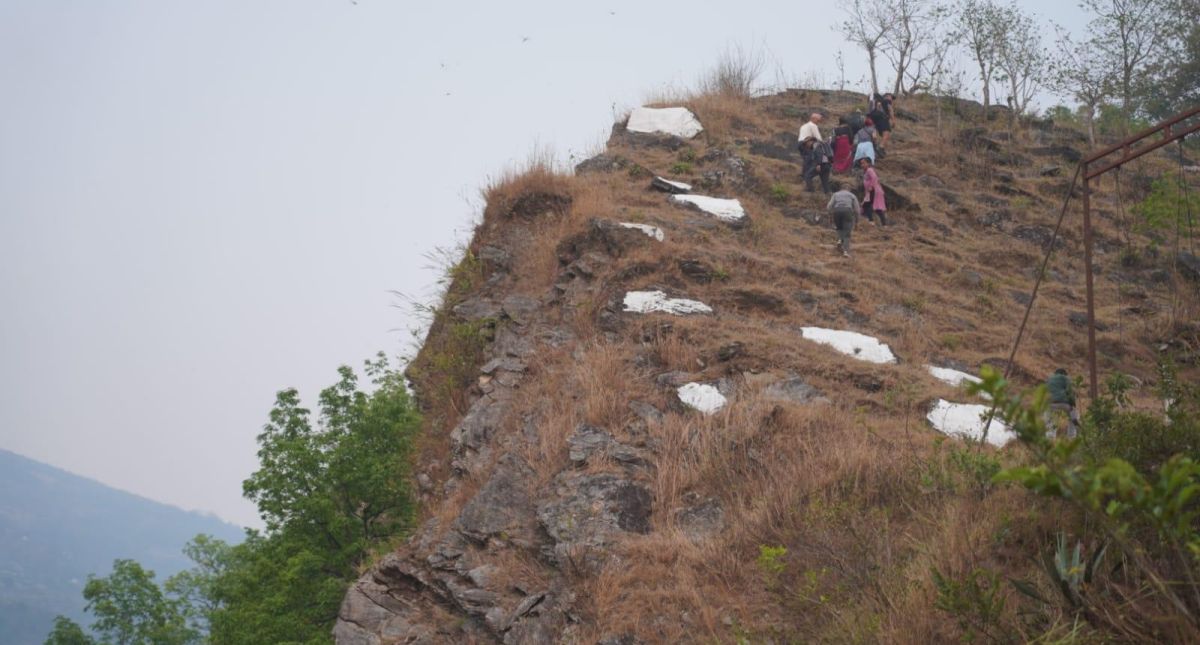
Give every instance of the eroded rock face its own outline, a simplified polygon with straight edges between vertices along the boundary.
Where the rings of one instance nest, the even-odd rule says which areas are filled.
[[[529,484],[532,479],[532,470],[519,458],[511,454],[503,456],[487,482],[461,512],[455,524],[455,529],[464,536],[483,544],[490,539],[503,536],[507,540],[530,545],[535,542],[535,526],[529,521],[533,506]]]
[[[623,476],[607,473],[594,475],[563,473],[556,478],[551,497],[538,506],[537,515],[545,531],[554,541],[547,555],[560,562],[581,556],[593,560],[602,556],[602,550],[620,532],[647,533],[650,529],[650,516],[652,508],[652,494],[645,486]]]

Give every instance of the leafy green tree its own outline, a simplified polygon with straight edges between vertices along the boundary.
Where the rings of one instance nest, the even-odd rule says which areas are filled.
[[[1185,236],[1191,235],[1195,224],[1194,220],[1200,217],[1200,191],[1195,187],[1184,184],[1178,176],[1172,173],[1158,178],[1152,183],[1150,194],[1142,201],[1136,204],[1131,210],[1141,218],[1140,224],[1148,231],[1176,232]]]
[[[1200,13],[1200,0],[1171,0],[1171,14],[1177,18],[1169,22],[1171,42],[1166,48],[1166,53],[1151,74],[1146,76],[1143,89],[1146,113],[1154,120],[1161,120],[1189,107],[1200,104],[1200,22],[1196,18]]]
[[[1200,631],[1200,496],[1200,465],[1195,452],[1200,430],[1194,415],[1195,400],[1171,406],[1166,420],[1122,409],[1116,400],[1110,400],[1094,412],[1090,408],[1081,438],[1055,441],[1047,438],[1044,413],[1049,403],[1044,385],[1027,394],[1017,394],[996,370],[986,367],[981,371],[982,383],[967,386],[972,393],[983,392],[992,397],[998,417],[1011,427],[1028,453],[1027,463],[1002,470],[993,478],[997,482],[1014,482],[1039,495],[1059,500],[1082,514],[1084,525],[1075,531],[1099,533],[1104,539],[1084,563],[1079,545],[1071,555],[1062,536],[1048,571],[1070,606],[1090,622],[1152,641],[1194,642]],[[1116,598],[1128,600],[1130,588],[1158,613],[1127,612],[1123,615],[1109,615],[1100,609]],[[1114,570],[1111,579],[1097,575],[1097,565],[1111,544],[1124,562],[1119,577]],[[1113,454],[1115,448],[1122,452],[1145,441],[1134,462]],[[1046,601],[1030,584],[1022,582],[1017,589],[1035,600]],[[1132,430],[1152,435],[1111,437]],[[1060,507],[1052,511],[1063,518]]]
[[[355,373],[348,367],[339,368],[339,381],[319,394],[320,419],[314,426],[295,389],[280,392],[259,440],[260,467],[244,484],[245,495],[256,503],[267,528],[265,534],[251,533],[245,542],[229,550],[208,592],[215,608],[210,614],[212,642],[236,644],[279,643],[327,643],[343,594],[370,553],[410,527],[415,506],[408,483],[412,441],[421,424],[399,371],[391,370],[382,355],[364,366],[374,391],[361,390]]]
[[[182,645],[199,642],[199,634],[188,628],[179,602],[166,596],[154,580],[154,573],[144,569],[135,560],[119,559],[115,561],[110,576],[99,578],[90,575],[82,594],[88,603],[85,609],[97,618],[91,628],[100,635],[102,643],[118,643],[122,645]]]
[[[190,629],[201,634],[208,634],[211,616],[221,607],[216,600],[215,588],[218,581],[230,568],[233,547],[221,540],[201,534],[185,545],[183,552],[194,564],[193,568],[179,572],[167,579],[163,586],[165,591],[177,600]]]
[[[55,618],[53,629],[45,641],[45,645],[95,645],[96,641],[89,635],[75,622],[61,615]]]
[[[400,373],[389,369],[386,358],[380,355],[376,361],[366,361],[366,372],[376,389],[371,395],[358,389],[356,374],[347,366],[339,368],[340,381],[319,394],[321,421],[315,429],[309,420],[310,411],[300,406],[298,393],[293,388],[279,393],[268,424],[258,438],[260,467],[244,484],[244,495],[256,502],[269,534],[284,528],[300,532],[334,551],[362,554],[365,546],[408,526],[414,508],[408,482],[411,441],[419,425],[419,416],[412,404]]]
[[[196,566],[169,578],[162,587],[134,560],[118,560],[110,577],[89,579],[84,592],[101,645],[183,645],[202,641],[231,645],[294,644],[312,645],[331,642],[331,629],[344,593],[370,555],[410,528],[415,507],[408,483],[412,442],[421,422],[401,376],[381,355],[364,366],[372,388],[360,389],[357,375],[348,367],[339,368],[339,382],[319,393],[319,421],[314,425],[294,388],[280,392],[259,440],[260,468],[244,482],[244,495],[256,502],[267,527],[266,532],[249,531],[245,542],[234,546],[201,534],[183,549]],[[53,645],[74,645],[95,643],[78,625],[61,618],[47,642]]]

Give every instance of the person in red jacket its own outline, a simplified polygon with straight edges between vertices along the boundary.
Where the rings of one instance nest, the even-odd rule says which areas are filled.
[[[863,157],[858,160],[859,167],[864,171],[863,182],[864,194],[862,202],[862,215],[875,225],[875,217],[878,216],[878,226],[886,226],[886,205],[884,189],[869,157]]]

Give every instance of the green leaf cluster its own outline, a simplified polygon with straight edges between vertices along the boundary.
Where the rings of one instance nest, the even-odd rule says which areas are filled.
[[[246,540],[235,547],[201,534],[183,549],[196,566],[168,579],[161,589],[136,561],[118,560],[110,577],[90,579],[84,592],[98,641],[67,619],[60,618],[46,643],[53,645],[101,643],[176,645],[204,642],[238,645],[270,643],[327,644],[343,595],[373,552],[410,530],[416,506],[409,485],[411,452],[421,421],[399,371],[391,369],[382,354],[364,365],[370,388],[361,387],[356,373],[348,367],[338,368],[339,381],[319,394],[316,423],[294,389],[280,391],[258,440],[260,467],[244,483],[244,495],[256,503],[267,530],[248,532]]]
[[[998,472],[995,482],[1014,482],[1040,495],[1064,501],[1081,511],[1086,522],[1102,531],[1104,541],[1085,561],[1078,543],[1072,554],[1061,534],[1054,557],[1045,567],[1071,607],[1082,610],[1089,620],[1099,621],[1098,612],[1089,611],[1084,582],[1090,584],[1110,541],[1120,550],[1124,584],[1140,579],[1141,593],[1161,600],[1182,620],[1193,625],[1200,605],[1193,605],[1200,591],[1197,581],[1200,562],[1200,462],[1195,453],[1196,437],[1200,437],[1192,400],[1177,401],[1166,418],[1124,410],[1121,401],[1128,389],[1123,379],[1109,379],[1109,393],[1090,408],[1080,439],[1053,441],[1047,438],[1042,415],[1048,403],[1044,386],[1024,395],[1015,394],[997,371],[984,367],[981,383],[968,389],[989,394],[996,405],[997,417],[1010,425],[1029,452],[1027,463]],[[1112,446],[1135,445],[1143,440],[1153,448],[1137,454],[1140,458],[1135,464],[1110,452]],[[1128,436],[1130,427],[1144,428],[1149,438]],[[1037,597],[1027,582],[1026,596]],[[1177,395],[1183,388],[1175,384],[1172,391]],[[1178,439],[1162,443],[1163,436]]]

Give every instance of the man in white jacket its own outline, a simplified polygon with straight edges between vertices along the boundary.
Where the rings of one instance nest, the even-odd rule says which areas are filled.
[[[821,114],[815,112],[810,115],[810,119],[800,127],[798,140],[802,144],[809,140],[820,140],[821,136],[819,128],[819,124],[823,118]]]
[[[820,172],[824,191],[828,193],[828,169],[818,168],[819,162],[814,154],[814,147],[822,141],[819,124],[824,117],[819,113],[813,111],[808,122],[804,123],[799,130],[799,149],[802,156],[803,164],[802,176],[806,184],[808,192],[813,192],[812,178]]]

